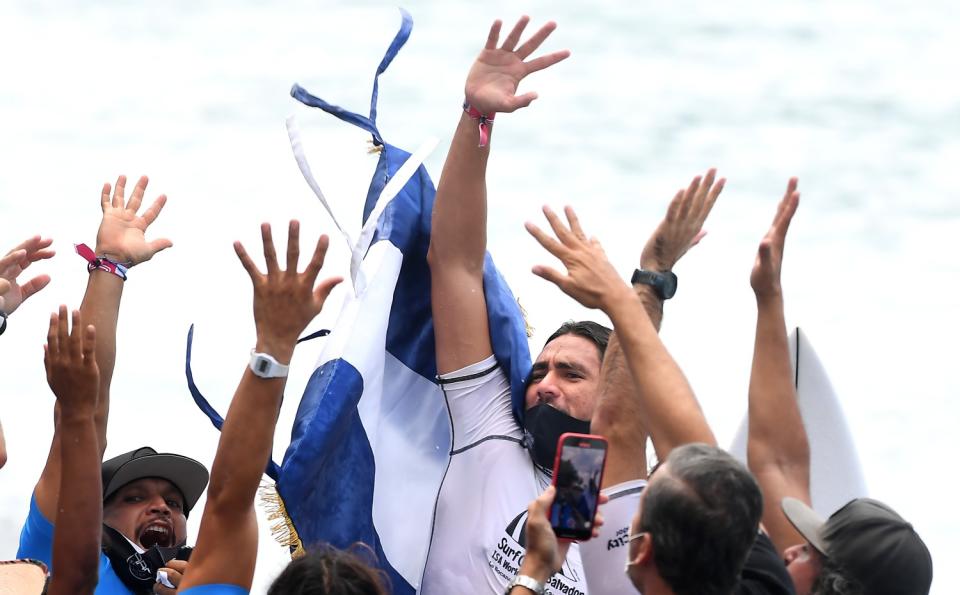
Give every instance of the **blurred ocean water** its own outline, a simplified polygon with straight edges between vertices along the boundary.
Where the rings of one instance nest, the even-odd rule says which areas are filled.
[[[497,118],[490,172],[490,249],[537,328],[532,350],[564,319],[591,316],[528,272],[531,265],[550,261],[522,229],[523,220],[540,221],[539,206],[572,204],[626,276],[673,193],[712,165],[729,181],[707,225],[710,234],[677,266],[681,289],[666,308],[663,338],[687,374],[721,440],[730,438],[745,408],[755,312],[747,277],[758,245],[790,175],[800,176],[801,206],[788,239],[784,278],[789,324],[803,326],[829,369],[856,436],[872,495],[889,502],[916,526],[934,554],[936,594],[960,578],[947,562],[958,555],[959,517],[941,510],[960,486],[951,469],[957,456],[957,358],[960,204],[956,181],[960,152],[960,84],[955,76],[960,49],[951,5],[944,1],[624,2],[416,2],[404,4],[416,20],[411,40],[381,81],[380,127],[388,141],[413,149],[430,135],[443,141],[427,163],[436,181],[458,112],[464,76],[494,17],[508,22],[525,13],[560,25],[543,50],[570,48],[572,58],[524,83],[541,96],[528,110]],[[282,122],[296,113],[318,181],[345,218],[357,219],[373,163],[363,135],[327,117],[300,108],[287,95],[292,82],[355,111],[366,110],[374,70],[399,21],[395,6],[373,2],[242,1],[70,2],[8,0],[0,4],[0,250],[36,232],[54,237],[59,256],[35,267],[54,276],[53,284],[16,313],[0,343],[3,385],[0,410],[11,460],[0,473],[0,559],[14,556],[20,524],[49,444],[51,396],[44,383],[41,352],[46,316],[59,302],[78,305],[86,275],[70,244],[95,240],[100,185],[120,174],[151,176],[150,196],[165,192],[171,199],[151,233],[172,238],[175,247],[132,271],[125,290],[108,456],[145,443],[211,462],[218,435],[192,406],[182,377],[183,345],[188,324],[196,321],[195,370],[202,391],[225,411],[253,339],[249,287],[229,245],[236,238],[255,248],[258,222],[301,218],[304,238],[336,231],[295,169]],[[274,453],[281,458],[297,398],[321,346],[307,344],[297,353]],[[263,590],[285,558],[264,527],[255,593]],[[347,254],[334,235],[330,271],[344,270]],[[315,327],[333,320],[337,304],[330,305]]]

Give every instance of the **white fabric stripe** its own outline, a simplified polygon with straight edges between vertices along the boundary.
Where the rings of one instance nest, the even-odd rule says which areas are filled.
[[[286,119],[286,126],[291,147],[300,170],[305,180],[330,216],[345,240],[349,249],[353,250],[354,242],[347,231],[342,227],[315,179],[306,157],[298,124],[295,116],[291,115]]]
[[[426,158],[438,144],[438,139],[430,137],[426,140],[404,163],[391,178],[382,191],[362,230],[358,239],[352,250],[351,267],[351,276],[354,282],[355,291],[358,295],[365,290],[366,282],[363,275],[359,275],[360,265],[369,247],[376,229],[380,216],[389,204],[409,181]]]

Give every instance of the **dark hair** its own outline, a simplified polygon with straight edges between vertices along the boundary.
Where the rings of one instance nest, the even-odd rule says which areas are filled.
[[[544,345],[545,346],[558,337],[569,334],[581,337],[589,340],[595,344],[599,352],[599,358],[602,363],[612,330],[598,323],[591,321],[574,321],[570,320],[562,324],[547,340]]]
[[[372,554],[366,546],[360,545],[347,550],[342,550],[329,546],[321,546],[292,561],[274,581],[267,592],[267,595],[386,595],[388,582],[384,574],[373,565]]]
[[[824,556],[819,574],[815,580],[811,589],[811,595],[863,595],[864,591],[862,585],[855,579],[851,577],[840,564]]]
[[[674,449],[666,459],[668,475],[649,484],[644,495],[639,529],[652,535],[654,561],[659,574],[677,595],[729,595],[736,586],[742,568],[757,535],[762,511],[762,496],[757,482],[745,467],[721,449],[701,444],[689,444]]]

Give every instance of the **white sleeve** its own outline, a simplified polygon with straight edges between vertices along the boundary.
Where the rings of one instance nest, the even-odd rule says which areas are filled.
[[[451,419],[453,434],[451,449],[453,453],[493,436],[515,440],[522,440],[522,432],[512,412],[511,394],[509,381],[492,354],[487,359],[450,373],[439,376],[439,380]]]
[[[589,595],[621,595],[625,593],[634,593],[636,589],[623,570],[627,561],[630,526],[633,518],[639,508],[640,496],[647,482],[639,479],[621,483],[601,491],[611,499],[600,508],[605,523],[600,527],[598,537],[580,543],[580,554]]]

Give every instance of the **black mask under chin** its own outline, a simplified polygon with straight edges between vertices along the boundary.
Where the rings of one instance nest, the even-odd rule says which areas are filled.
[[[588,434],[590,430],[590,422],[578,419],[568,415],[549,405],[539,404],[525,411],[524,427],[527,434],[527,447],[535,463],[542,469],[551,474],[554,465],[557,451],[558,439],[565,433],[577,433]]]
[[[188,560],[191,548],[182,546],[170,547],[153,546],[140,555],[121,533],[115,529],[104,524],[102,536],[102,550],[108,557],[115,573],[129,590],[136,595],[152,595],[157,571],[173,559]]]

